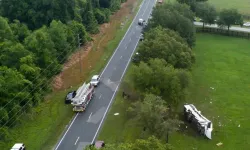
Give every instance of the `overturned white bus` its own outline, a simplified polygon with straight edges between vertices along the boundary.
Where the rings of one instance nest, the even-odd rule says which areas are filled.
[[[206,136],[207,138],[212,139],[211,134],[212,134],[213,126],[212,122],[202,115],[200,111],[199,112],[193,104],[187,104],[185,105],[184,106],[184,115],[188,122],[189,122],[195,125],[195,126],[199,133]]]

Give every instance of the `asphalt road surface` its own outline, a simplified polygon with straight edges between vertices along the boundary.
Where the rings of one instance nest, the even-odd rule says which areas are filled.
[[[250,28],[242,27],[232,27],[234,26],[230,27],[230,30],[243,32],[247,32],[250,33]],[[218,28],[219,28],[217,24],[212,24],[210,25],[206,24],[205,27]],[[203,23],[201,22],[195,22],[193,23],[197,26],[203,26]]]
[[[101,74],[100,84],[98,86],[95,90],[94,98],[91,101],[85,112],[81,113],[77,113],[69,125],[67,129],[61,138],[56,145],[55,150],[82,150],[85,146],[90,144],[95,141],[98,135],[100,128],[111,105],[119,85],[125,72],[127,68],[131,58],[138,44],[140,35],[141,35],[142,27],[138,26],[138,22],[139,18],[143,18],[144,20],[148,19],[153,8],[157,0],[144,0],[141,5],[139,10],[131,25],[114,53],[106,66]],[[105,140],[104,138],[99,140]]]

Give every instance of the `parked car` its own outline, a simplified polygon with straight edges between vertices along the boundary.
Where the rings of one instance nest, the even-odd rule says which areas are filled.
[[[99,83],[100,78],[99,75],[94,75],[91,80],[90,83],[95,86],[97,86]]]
[[[72,91],[68,93],[65,99],[65,104],[70,104],[72,99],[76,96],[76,91]]]
[[[250,22],[247,22],[243,24],[243,26],[250,27]]]

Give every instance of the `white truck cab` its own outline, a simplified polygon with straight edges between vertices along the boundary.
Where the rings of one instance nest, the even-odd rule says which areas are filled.
[[[22,143],[17,143],[9,150],[26,150],[25,145]]]
[[[184,106],[184,113],[185,117],[189,122],[194,124],[196,127],[199,133],[205,135],[207,138],[212,139],[211,135],[212,137],[213,126],[212,122],[202,115],[200,111],[199,112],[193,104],[187,104],[185,105]]]
[[[94,75],[91,80],[90,83],[95,86],[97,86],[99,83],[99,79],[100,81],[99,75]]]

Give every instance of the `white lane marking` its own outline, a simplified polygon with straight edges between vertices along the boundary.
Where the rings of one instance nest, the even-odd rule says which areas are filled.
[[[143,17],[148,7],[150,2],[148,2],[148,5],[147,3],[146,8],[142,15]]]
[[[89,117],[89,119],[90,119],[92,115],[92,111]]]
[[[120,58],[121,60],[123,56],[121,56]]]
[[[121,81],[126,71],[132,57],[134,52],[136,49],[139,42],[139,40],[137,40],[137,42],[133,50],[133,52],[132,52],[130,57],[128,61],[121,77],[117,86],[116,87],[116,88],[113,94],[111,99],[105,112],[100,123],[96,132],[91,143],[92,143],[94,142],[97,135],[103,122],[106,115],[110,107],[112,102],[113,102],[114,97],[117,91]]]
[[[145,2],[145,0],[144,0],[140,6],[139,10],[138,10],[136,15],[133,20],[125,34],[123,38],[120,42],[118,46],[113,54],[109,60],[107,64],[104,69],[100,75],[100,78],[108,66],[112,59],[116,53],[121,44],[125,38],[128,32],[132,26],[140,11],[142,7]],[[77,113],[70,125],[69,128],[68,128],[63,136],[56,147],[55,150],[57,150],[63,140],[71,127],[79,113]],[[98,129],[99,131],[99,128]],[[97,135],[97,132],[96,133]]]
[[[68,132],[70,128],[74,122],[77,117],[79,113],[77,113],[71,123],[69,127],[68,128],[59,142],[56,148],[54,149],[57,150],[63,140]]]
[[[73,145],[76,145],[80,137],[79,136],[76,140],[75,144]]]
[[[102,96],[102,93],[99,97],[100,100]]]
[[[140,11],[142,7],[145,2],[145,0],[144,0],[140,6],[139,10],[138,10],[136,15],[133,20],[125,34],[123,38],[120,42],[115,51],[109,60],[107,64],[104,69],[100,75],[100,77],[101,77],[108,66],[112,59],[116,53],[121,44],[125,38],[128,32],[129,30],[130,32],[130,29],[132,26]]]

